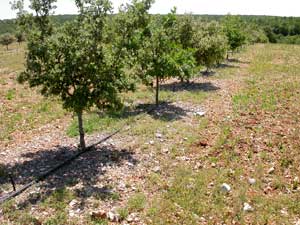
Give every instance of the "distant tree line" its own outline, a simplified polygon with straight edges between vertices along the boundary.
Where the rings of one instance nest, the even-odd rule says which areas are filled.
[[[264,16],[239,16],[239,18],[247,24],[248,29],[247,33],[252,33],[252,37],[251,42],[263,42],[267,41],[273,43],[300,44],[300,17],[286,17]],[[0,35],[7,33],[14,34],[16,29],[16,24],[14,19],[10,20],[0,20]],[[227,16],[215,15],[193,15],[194,19],[204,22],[218,21],[222,21]],[[55,16],[50,16],[53,22],[58,25],[61,25],[68,21],[74,20],[76,17],[76,15],[53,15]],[[113,14],[109,16],[114,16]]]

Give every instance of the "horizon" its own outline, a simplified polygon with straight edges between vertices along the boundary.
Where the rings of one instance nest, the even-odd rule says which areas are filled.
[[[263,16],[286,17],[300,17],[300,12],[296,9],[300,8],[300,2],[293,0],[279,1],[275,2],[270,0],[263,1],[256,0],[245,2],[234,0],[225,0],[221,2],[217,0],[210,0],[210,2],[206,2],[203,0],[188,0],[184,1],[178,0],[157,0],[150,10],[150,14],[167,14],[171,8],[176,7],[177,9],[177,14],[184,14],[189,13],[195,15],[215,15],[220,16],[229,14],[233,15],[250,16]],[[57,8],[55,11],[55,15],[77,15],[77,8],[72,0],[58,0],[56,4]],[[12,19],[16,19],[16,14],[11,8],[10,3],[9,5],[10,0],[2,0],[0,4],[0,20]],[[114,0],[113,2],[114,13],[117,13],[120,5],[131,1],[126,0]],[[29,0],[25,0],[27,7]]]

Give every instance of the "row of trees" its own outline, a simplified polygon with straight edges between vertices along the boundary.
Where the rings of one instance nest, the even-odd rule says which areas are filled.
[[[8,50],[8,46],[14,42],[16,41],[17,42],[20,44],[24,41],[25,41],[25,37],[23,33],[22,32],[18,32],[13,35],[9,33],[6,33],[0,36],[0,44],[6,46],[7,51]]]
[[[160,16],[151,16],[148,12],[154,0],[134,0],[121,8],[119,14],[112,16],[112,3],[108,0],[75,0],[79,13],[76,19],[65,23],[61,26],[55,26],[50,17],[53,11],[56,0],[31,0],[31,7],[35,13],[34,15],[24,11],[24,0],[18,0],[14,2],[13,7],[19,10],[18,17],[18,24],[26,35],[27,42],[26,69],[17,77],[20,83],[26,82],[32,87],[40,86],[42,95],[49,96],[58,96],[62,101],[64,108],[75,113],[78,119],[81,149],[85,149],[83,122],[83,112],[95,106],[102,110],[118,110],[122,105],[120,93],[126,91],[134,91],[138,83],[142,83],[152,87],[155,80],[155,101],[157,106],[159,102],[159,89],[161,81],[170,77],[176,77],[183,81],[188,81],[196,72],[199,67],[205,66],[208,70],[225,59],[227,50],[234,51],[245,43],[246,37],[240,29],[240,22],[228,16],[223,27],[218,22],[204,23],[199,23],[189,16],[177,18],[175,8],[168,15]]]

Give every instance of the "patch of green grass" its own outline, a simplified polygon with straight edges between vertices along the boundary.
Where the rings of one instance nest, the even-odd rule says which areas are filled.
[[[44,99],[40,102],[34,103],[19,102],[15,104],[13,102],[13,108],[8,109],[4,108],[0,115],[0,130],[3,132],[0,132],[0,140],[9,140],[11,134],[17,130],[20,131],[24,131],[32,129],[36,127],[47,123],[64,116],[66,112],[63,110],[59,103],[50,99]],[[11,101],[19,101],[19,97],[15,96]]]
[[[129,198],[127,205],[128,210],[132,212],[133,211],[140,211],[144,209],[146,205],[146,197],[145,195],[141,193],[138,193],[134,195]]]
[[[128,121],[132,119],[133,118],[122,118],[122,116],[115,115],[109,114],[100,115],[96,113],[91,112],[84,115],[83,118],[84,129],[85,133],[90,134],[97,131],[102,131],[109,132],[115,129],[117,129],[126,124]],[[78,127],[78,123],[76,118],[74,118],[74,119],[70,125],[67,130],[67,135],[71,137],[74,137],[79,135]]]
[[[42,206],[47,208],[49,207],[61,212],[65,210],[70,201],[75,198],[74,194],[69,190],[66,189],[66,188],[62,188],[55,191],[43,202],[42,201]]]
[[[16,224],[31,224],[36,225],[40,224],[40,221],[38,219],[31,215],[30,210],[27,208],[20,210],[19,211],[16,207],[16,203],[12,200],[11,201],[5,202],[1,207],[3,215],[4,220],[2,224],[11,224],[9,222],[13,221],[15,225]]]
[[[215,169],[208,169],[196,173],[188,168],[176,168],[173,182],[171,187],[150,203],[150,207],[148,208],[147,215],[152,222],[151,224],[201,224],[200,216],[213,224],[225,223],[230,224],[234,220],[239,223],[243,224],[247,221],[257,224],[261,224],[266,221],[277,221],[285,224],[290,220],[281,216],[280,211],[283,207],[287,207],[289,212],[299,209],[299,205],[296,199],[291,198],[287,196],[277,196],[272,199],[264,195],[250,195],[246,192],[250,185],[235,178],[238,174],[234,176],[226,169],[221,170]],[[244,202],[250,202],[255,209],[253,213],[245,213],[242,208]],[[226,194],[220,191],[220,185],[225,182],[230,184],[232,189],[230,193]],[[279,181],[274,184],[277,188],[282,188],[282,182]],[[289,204],[286,203],[290,199]]]
[[[15,96],[16,92],[15,89],[9,89],[6,94],[6,99],[9,100],[13,100]]]
[[[128,209],[126,207],[124,208],[119,208],[115,211],[119,214],[120,217],[120,220],[124,220],[128,217],[129,213]]]
[[[68,218],[67,213],[63,212],[56,212],[55,215],[51,216],[48,220],[47,218],[46,221],[42,224],[49,225],[54,225],[69,224],[68,222]]]

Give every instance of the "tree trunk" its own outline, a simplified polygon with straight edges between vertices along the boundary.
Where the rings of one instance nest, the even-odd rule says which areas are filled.
[[[227,60],[229,60],[229,52],[227,52]]]
[[[78,121],[78,125],[80,137],[80,147],[83,151],[86,148],[84,134],[83,124],[82,115],[82,111],[77,113]]]
[[[9,50],[8,47],[8,45],[6,45],[7,52]]]
[[[158,106],[159,102],[159,78],[160,77],[156,76],[156,96],[155,101],[156,99],[155,103],[156,101],[156,106]]]

